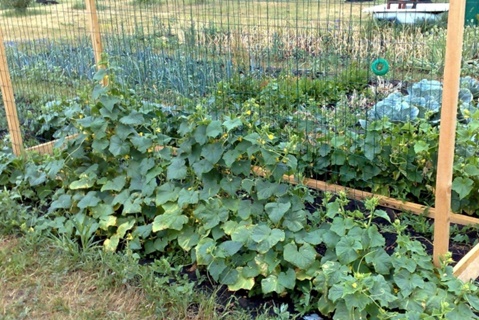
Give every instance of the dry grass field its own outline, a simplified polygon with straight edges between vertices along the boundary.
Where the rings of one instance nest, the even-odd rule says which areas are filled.
[[[102,253],[99,248],[91,248],[85,251],[79,250],[70,240],[66,243],[46,237],[39,237],[31,234],[20,237],[0,234],[0,319],[5,320],[29,319],[34,320],[86,320],[95,319],[124,320],[153,319],[226,320],[245,320],[251,318],[248,313],[238,308],[227,309],[218,303],[216,293],[207,293],[193,288],[192,283],[181,278],[176,285],[168,285],[169,278],[160,277],[148,266],[140,266],[137,261],[124,255]],[[267,320],[271,318],[262,316],[257,319]]]
[[[367,21],[369,17],[363,15],[362,10],[371,3],[346,3],[341,0],[330,0],[325,2],[308,0],[292,1],[213,0],[193,1],[170,0],[158,1],[141,1],[147,4],[131,1],[97,0],[99,21],[102,32],[109,33],[128,33],[133,32],[139,28],[150,29],[159,23],[167,23],[174,29],[179,29],[194,22],[197,27],[213,25],[222,30],[240,30],[245,28],[260,29],[267,31],[290,29],[314,29],[337,25],[341,23],[360,20]],[[1,27],[6,40],[27,40],[47,38],[72,37],[88,33],[89,14],[80,0],[63,0],[57,5],[44,6],[36,5],[29,8],[26,16],[12,14],[5,8],[2,13]]]
[[[135,0],[131,1],[97,0],[99,27],[102,37],[115,37],[119,39],[140,35],[151,40],[148,44],[159,50],[173,50],[186,43],[188,52],[201,51],[198,55],[204,55],[203,47],[211,55],[223,54],[232,58],[233,62],[247,61],[254,57],[268,55],[267,60],[271,60],[271,51],[282,51],[276,58],[280,60],[295,57],[299,54],[315,57],[336,56],[330,63],[338,63],[346,58],[358,61],[371,61],[380,55],[403,69],[412,63],[421,73],[433,69],[436,74],[441,72],[441,63],[444,57],[445,33],[440,30],[429,32],[419,28],[408,30],[401,28],[378,28],[369,16],[361,10],[377,2],[346,2],[342,0],[315,1],[311,0],[288,1],[218,0]],[[63,0],[57,5],[45,6],[35,5],[27,10],[27,15],[16,15],[10,10],[2,10],[0,25],[6,41],[22,42],[31,40],[62,39],[69,41],[90,36],[90,13],[85,10],[85,4],[78,0]],[[194,37],[194,43],[188,42],[189,37]]]

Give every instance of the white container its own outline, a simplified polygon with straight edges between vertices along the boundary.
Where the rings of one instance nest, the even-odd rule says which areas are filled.
[[[416,3],[416,7],[414,9],[412,3],[407,3],[405,8],[399,9],[398,3],[390,4],[389,10],[386,4],[379,5],[363,9],[363,12],[371,13],[375,19],[386,21],[393,21],[405,24],[411,24],[425,20],[434,21],[439,19],[442,13],[449,11],[449,3]]]

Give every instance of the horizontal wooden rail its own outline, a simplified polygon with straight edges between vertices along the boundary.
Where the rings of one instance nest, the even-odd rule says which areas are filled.
[[[31,147],[27,148],[26,151],[31,152],[36,152],[42,154],[53,154],[53,150],[55,145],[58,141],[59,140],[56,140],[52,141],[41,144]],[[77,134],[76,134],[65,137],[64,143],[76,137],[78,135]]]
[[[479,244],[477,244],[454,266],[453,270],[453,274],[458,278],[464,281],[467,281],[479,278]]]
[[[362,200],[374,197],[378,199],[381,206],[401,211],[405,211],[424,216],[434,219],[436,212],[435,208],[422,205],[410,202],[398,200],[393,198],[368,192],[346,187],[317,180],[307,178],[303,179],[302,183],[310,188],[327,192],[337,192],[342,191],[346,193],[349,198],[356,200]],[[479,224],[479,218],[476,218],[459,214],[451,214],[451,222],[462,225],[470,225]],[[299,183],[294,176],[285,175],[284,179],[289,182],[295,184]],[[266,173],[261,167],[254,167],[253,170],[257,175],[266,175]]]

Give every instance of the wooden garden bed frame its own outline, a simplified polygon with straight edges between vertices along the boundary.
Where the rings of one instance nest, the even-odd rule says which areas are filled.
[[[381,205],[393,209],[406,211],[426,216],[434,219],[433,261],[435,265],[439,266],[442,258],[449,251],[450,231],[450,222],[462,225],[472,225],[479,224],[479,219],[464,215],[452,213],[450,209],[456,124],[457,108],[463,39],[465,11],[465,0],[459,0],[450,2],[444,75],[444,87],[441,112],[441,120],[435,198],[435,207],[428,207],[414,203],[399,200],[358,190],[311,179],[305,179],[299,182],[292,176],[285,176],[284,179],[289,182],[295,184],[301,183],[313,189],[336,192],[343,191],[352,199],[360,200],[377,196]],[[51,154],[56,142],[54,141],[24,149],[17,112],[14,99],[13,89],[9,72],[2,33],[0,28],[0,83],[13,150],[17,156],[21,156],[28,152],[35,152]],[[454,268],[454,275],[465,281],[477,278],[479,274],[479,243],[459,261]],[[89,13],[91,38],[96,63],[100,67],[102,48],[100,29],[94,0],[85,0],[87,12]],[[267,174],[260,168],[254,166],[253,171],[257,174]]]

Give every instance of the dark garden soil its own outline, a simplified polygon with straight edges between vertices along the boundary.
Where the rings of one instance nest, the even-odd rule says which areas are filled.
[[[290,314],[297,314],[294,309],[293,302],[290,297],[282,297],[275,295],[271,295],[267,297],[263,297],[259,295],[254,296],[250,296],[247,291],[230,292],[225,285],[220,286],[208,281],[199,281],[198,272],[195,266],[191,266],[183,268],[183,273],[187,275],[190,280],[199,283],[198,289],[210,293],[216,293],[218,301],[218,312],[222,313],[232,309],[240,307],[248,311],[253,319],[266,310],[269,310],[273,316],[273,307],[279,307],[283,304],[288,304]],[[462,235],[468,236],[472,241],[465,243],[455,243],[451,241],[450,248],[453,260],[457,262],[468,252],[472,249],[474,239],[479,238],[479,234],[477,230],[472,230],[467,229]],[[432,256],[433,248],[433,243],[431,237],[420,233],[415,230],[414,225],[408,224],[405,231],[411,238],[422,243],[428,253]],[[393,252],[396,244],[397,234],[383,230],[382,234],[386,241],[386,245],[385,250],[390,254]],[[359,210],[366,212],[363,202],[351,200],[345,209],[349,211]],[[332,319],[332,317],[321,315],[316,310],[315,312],[300,319],[311,320],[325,320]],[[377,208],[386,211],[392,222],[402,213],[386,207],[379,207]],[[380,230],[389,223],[380,217],[372,221],[377,224]],[[311,205],[306,208],[311,211],[316,211],[315,205]],[[432,226],[433,219],[423,218]],[[318,253],[324,253],[324,249],[320,247],[317,248]],[[321,199],[319,196],[314,203],[321,204]],[[192,312],[196,306],[191,306]]]

